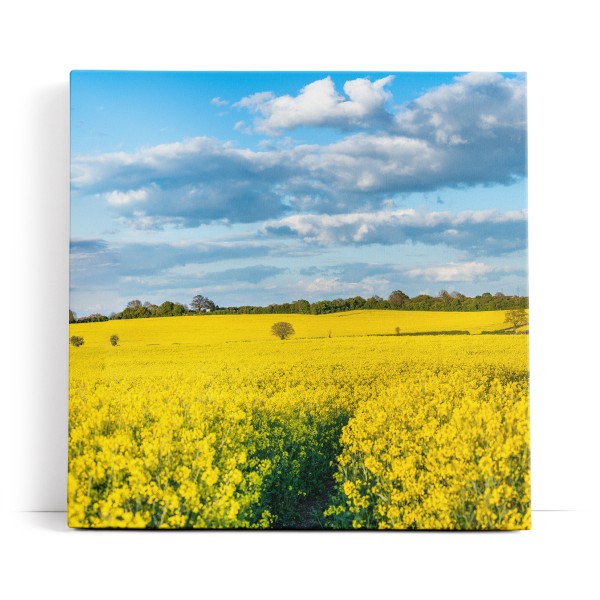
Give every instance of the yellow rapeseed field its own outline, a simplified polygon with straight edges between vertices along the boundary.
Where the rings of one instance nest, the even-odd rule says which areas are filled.
[[[528,386],[528,337],[524,335],[474,335],[505,328],[503,311],[472,313],[358,311],[328,315],[214,315],[131,320],[70,325],[70,334],[85,338],[82,347],[70,347],[69,476],[68,521],[72,527],[191,528],[335,527],[339,528],[518,529],[530,527]],[[270,333],[272,323],[288,320],[297,333],[282,342]],[[438,331],[468,331],[472,335],[394,335],[398,326],[402,334]],[[112,334],[119,335],[119,346],[109,343]]]

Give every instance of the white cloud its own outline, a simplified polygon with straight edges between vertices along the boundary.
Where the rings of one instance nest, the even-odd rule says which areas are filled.
[[[323,245],[348,244],[393,244],[408,243],[441,244],[478,253],[501,253],[521,249],[526,245],[527,211],[521,210],[502,213],[493,210],[477,211],[466,211],[458,213],[440,212],[420,212],[413,209],[400,209],[342,214],[300,214],[265,223],[262,232],[278,235],[300,237],[307,243]]]
[[[308,83],[296,96],[287,95],[277,96],[271,92],[261,92],[244,98],[234,105],[239,108],[246,108],[255,115],[254,127],[256,131],[271,135],[304,126],[337,128],[343,130],[367,128],[382,131],[386,140],[411,138],[446,152],[437,168],[446,173],[452,169],[460,173],[479,171],[477,161],[483,163],[488,171],[504,171],[495,175],[508,183],[508,178],[523,175],[525,163],[526,109],[526,83],[524,77],[505,77],[497,73],[471,73],[458,77],[451,84],[439,86],[401,107],[398,113],[393,116],[386,108],[392,94],[386,87],[393,79],[392,75],[372,81],[363,77],[344,83],[344,94],[338,93],[330,77]]]
[[[256,130],[263,133],[276,134],[282,130],[290,130],[301,126],[322,127],[330,127],[344,129],[367,126],[386,120],[390,117],[385,108],[385,104],[391,97],[390,92],[383,88],[394,79],[391,75],[372,82],[365,78],[348,81],[343,85],[346,96],[341,95],[335,90],[335,86],[330,77],[315,81],[305,86],[297,96],[276,96],[270,92],[262,92],[241,99],[236,105],[259,115],[254,122]]]
[[[221,107],[223,106],[227,106],[230,102],[226,100],[223,100],[219,97],[215,97],[211,99],[211,104]]]
[[[452,84],[438,87],[405,106],[394,121],[386,121],[386,129],[357,133],[325,145],[280,143],[258,150],[237,147],[232,143],[202,136],[126,152],[74,157],[72,163],[72,182],[75,201],[79,195],[100,194],[120,217],[147,228],[160,228],[169,225],[191,227],[210,222],[255,222],[297,212],[336,214],[378,210],[402,193],[479,185],[509,184],[526,175],[525,134],[525,80],[486,73],[461,76]],[[345,96],[337,94],[330,77],[310,84],[294,97],[263,92],[243,99],[238,105],[253,109],[265,127],[280,130],[305,124],[345,126],[383,124],[390,115],[385,110],[389,76],[373,82],[362,78],[345,83]],[[367,227],[347,234],[356,242],[369,241],[371,228]],[[235,126],[244,130],[242,121]]]
[[[336,276],[332,277],[324,276],[319,276],[307,283],[299,281],[296,287],[298,294],[321,299],[326,296],[337,295],[341,296],[356,295],[372,296],[379,290],[389,287],[389,279],[382,277],[366,277],[358,281],[348,281]]]
[[[106,194],[106,199],[109,204],[118,206],[145,201],[148,197],[148,190],[143,188],[136,190],[132,190],[125,192],[113,191]]]
[[[314,292],[331,293],[336,293],[341,287],[341,283],[338,277],[331,278],[323,277],[318,277],[309,283],[303,288],[310,293]]]
[[[449,263],[445,265],[408,269],[404,273],[407,277],[420,279],[430,282],[471,282],[496,272],[506,272],[505,268],[496,267],[479,262],[468,262],[464,263]]]
[[[482,140],[494,140],[495,144],[504,143],[504,136],[508,135],[524,137],[526,126],[526,83],[523,77],[508,78],[496,73],[470,73],[463,76],[457,77],[454,83],[440,86],[409,103],[397,114],[396,121],[398,131],[430,140],[442,145],[469,145]]]
[[[248,108],[252,110],[258,110],[257,107],[275,98],[275,95],[271,92],[259,92],[243,98],[233,106]]]

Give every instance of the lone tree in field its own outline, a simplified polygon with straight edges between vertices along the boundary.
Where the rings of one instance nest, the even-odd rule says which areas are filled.
[[[110,342],[112,346],[117,346],[119,341],[119,339],[118,335],[114,334],[110,336]]]
[[[506,313],[504,322],[512,325],[514,333],[516,334],[518,328],[528,323],[528,316],[527,311],[523,308],[516,308],[507,311]]]
[[[288,338],[295,333],[293,326],[287,322],[277,322],[272,325],[271,330],[272,334],[278,337],[283,340]]]
[[[84,344],[84,338],[79,336],[70,336],[70,342],[72,346],[78,347]]]

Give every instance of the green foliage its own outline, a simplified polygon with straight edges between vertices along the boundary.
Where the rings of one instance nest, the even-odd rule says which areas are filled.
[[[513,327],[513,331],[516,335],[518,328],[528,323],[528,316],[527,311],[523,308],[517,308],[506,311],[506,313],[504,322],[509,324]]]
[[[84,343],[84,338],[80,336],[76,336],[74,335],[70,337],[70,341],[71,345],[75,347],[79,347],[83,345]]]
[[[104,315],[97,313],[92,314],[88,315],[90,316],[78,318],[75,322],[80,323],[101,322],[108,321],[108,317]]]
[[[287,322],[277,322],[272,325],[271,330],[272,334],[279,338],[283,340],[288,338],[295,333],[293,326]]]
[[[123,311],[111,314],[110,320],[156,317],[164,317],[211,313],[216,314],[307,314],[318,315],[359,310],[447,311],[454,312],[466,312],[528,309],[528,297],[507,296],[499,292],[493,295],[489,291],[472,298],[458,292],[440,291],[437,296],[421,294],[411,298],[401,290],[394,290],[386,300],[376,294],[368,299],[357,296],[344,299],[322,300],[311,303],[304,299],[300,299],[290,302],[265,306],[233,306],[220,308],[212,301],[201,295],[197,295],[192,299],[189,309],[186,305],[167,300],[159,306],[148,302],[143,303],[139,300],[131,300]],[[77,319],[71,310],[70,322],[106,321],[107,317],[97,314]]]
[[[115,334],[114,334],[110,336],[110,342],[112,346],[117,346],[119,341],[119,336]]]
[[[395,308],[402,308],[406,303],[406,302],[410,300],[409,296],[399,290],[396,290],[391,293],[388,299],[389,303]]]
[[[142,303],[138,300],[131,300],[123,311],[111,315],[111,320],[130,319],[142,318],[159,317],[181,316],[189,314],[188,308],[184,305],[176,302],[166,301],[159,306],[148,302]]]
[[[193,311],[197,313],[211,312],[217,308],[214,302],[202,295],[197,295],[191,300],[190,306]]]
[[[466,312],[508,310],[515,308],[528,308],[528,297],[506,296],[501,293],[492,294],[488,292],[474,297],[469,297],[457,292],[450,292],[443,290],[436,296],[421,294],[411,298],[402,291],[397,290],[391,293],[387,300],[377,295],[365,299],[359,296],[344,299],[322,300],[311,303],[301,300],[289,303],[273,304],[266,306],[246,306],[222,308],[217,308],[214,312],[218,314],[308,314],[319,315],[358,310],[444,311],[455,312]]]

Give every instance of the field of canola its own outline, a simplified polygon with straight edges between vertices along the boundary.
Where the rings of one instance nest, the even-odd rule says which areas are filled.
[[[234,315],[146,319],[70,325],[70,335],[84,336],[85,345],[70,349],[69,457],[68,520],[71,527],[188,528],[272,528],[521,529],[530,527],[528,382],[528,336],[453,335],[408,337],[392,335],[397,327],[403,332],[468,330],[472,334],[504,328],[504,312],[461,313],[361,311],[328,315]],[[279,320],[292,322],[297,335],[283,342],[270,334],[270,325]],[[119,334],[119,346],[110,346],[110,335]]]

